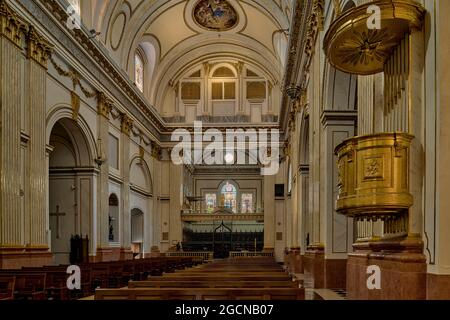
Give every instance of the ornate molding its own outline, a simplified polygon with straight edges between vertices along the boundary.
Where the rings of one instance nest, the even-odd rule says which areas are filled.
[[[94,90],[95,91],[90,91],[85,87],[83,85],[81,81],[81,77],[79,73],[77,71],[70,67],[69,70],[65,70],[52,58],[54,57],[50,57],[50,61],[55,69],[58,73],[58,74],[62,76],[71,78],[71,79],[73,83],[73,90],[75,90],[77,86],[79,86],[81,90],[86,97],[87,98],[93,98],[97,96],[97,92]]]
[[[369,75],[378,73],[384,71],[386,62],[392,54],[394,48],[398,46],[407,34],[422,27],[425,15],[425,10],[423,6],[417,2],[413,1],[393,0],[389,1],[378,1],[376,3],[380,10],[380,29],[367,29],[367,22],[371,15],[368,9],[372,2],[363,4],[346,11],[339,16],[330,26],[325,36],[323,43],[323,47],[326,55],[331,65],[341,71],[352,74],[363,75]]]
[[[290,50],[286,69],[285,78],[283,81],[285,89],[294,84],[301,88],[305,88],[309,75],[312,58],[319,31],[323,30],[324,18],[323,9],[324,11],[324,0],[306,0],[302,1],[298,0],[293,19],[293,24],[291,27]],[[292,126],[291,122],[292,116],[290,112],[291,107],[288,103],[287,97],[283,96],[281,108],[281,114],[286,114],[286,116],[280,118],[280,126],[283,130],[287,127]]]
[[[48,41],[38,34],[34,27],[30,26],[26,37],[27,43],[27,57],[35,61],[39,64],[46,69],[48,68],[48,62],[51,56],[52,51],[53,47]]]
[[[121,116],[121,132],[127,135],[128,136],[130,136],[130,133],[133,126],[133,121],[126,113],[122,113]]]
[[[208,213],[210,214],[181,214],[181,220],[185,222],[208,221],[264,221],[264,214],[257,213],[255,214],[214,214]]]
[[[162,149],[156,142],[152,141],[151,142],[151,156],[156,159],[159,160],[161,160],[162,156]]]
[[[22,49],[23,44],[22,40],[28,31],[28,26],[8,5],[5,0],[0,0],[0,36],[4,37],[8,39],[18,47]]]
[[[80,107],[80,98],[73,90],[71,93],[71,104],[73,112],[72,117],[73,120],[76,121],[78,120],[79,113]]]
[[[113,104],[111,100],[102,92],[98,92],[97,95],[97,103],[98,103],[97,107],[97,111],[99,115],[103,116],[108,119],[109,119],[109,115],[113,106]]]

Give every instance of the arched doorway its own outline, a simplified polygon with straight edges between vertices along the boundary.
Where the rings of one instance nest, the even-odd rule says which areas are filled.
[[[146,161],[140,157],[136,157],[131,161],[130,168],[130,194],[129,198],[130,204],[130,208],[140,208],[138,209],[132,209],[130,218],[126,217],[124,221],[131,221],[132,226],[131,231],[136,231],[131,233],[131,245],[133,249],[133,252],[139,253],[143,256],[151,252],[151,247],[155,244],[154,237],[153,228],[155,224],[153,212],[153,202],[152,191],[153,193],[152,181],[149,167]],[[133,218],[133,214],[137,215],[138,213],[143,215],[138,217],[137,216]],[[135,223],[133,228],[133,221],[139,221],[139,224]]]
[[[139,208],[135,208],[131,210],[131,245],[134,257],[138,256],[143,254],[144,230],[144,214]]]
[[[94,198],[93,185],[95,169],[92,162],[94,157],[89,147],[86,136],[76,122],[68,118],[63,118],[56,122],[51,131],[49,143],[50,147],[49,164],[49,205],[48,210],[50,247],[53,254],[53,261],[56,265],[69,263],[70,251],[70,242],[71,236],[78,235],[92,239],[92,218]]]

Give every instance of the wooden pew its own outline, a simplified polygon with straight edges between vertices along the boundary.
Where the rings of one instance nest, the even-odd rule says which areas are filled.
[[[95,300],[304,300],[304,290],[299,288],[125,288],[123,289],[97,289],[95,295]]]
[[[15,276],[4,276],[0,275],[0,300],[13,300],[14,298],[15,278],[16,280]]]
[[[46,273],[33,273],[27,272],[19,273],[17,272],[13,274],[16,278],[14,293],[14,299],[23,300],[46,300]]]
[[[240,280],[235,281],[231,280],[213,281],[207,280],[197,280],[169,281],[158,280],[136,281],[130,281],[128,284],[128,288],[300,288],[300,283],[296,281],[277,280],[273,281],[261,280],[250,281],[248,280],[244,281]]]
[[[96,288],[114,288],[126,286],[130,280],[145,280],[148,275],[155,276],[161,275],[165,272],[173,272],[176,270],[182,270],[195,264],[192,258],[179,257],[173,258],[159,257],[134,260],[91,263],[80,264],[81,274],[81,290],[68,290],[67,285],[67,278],[70,276],[66,273],[68,265],[50,266],[4,270],[0,270],[0,277],[5,280],[1,283],[4,287],[0,299],[4,297],[10,299],[9,295],[10,279],[15,279],[13,292],[15,299],[27,299],[40,300],[45,299],[60,300],[64,300],[84,297],[94,293]]]
[[[291,281],[291,278],[287,275],[283,274],[275,275],[254,275],[250,274],[238,275],[231,275],[227,274],[221,275],[222,274],[211,275],[205,274],[195,275],[196,276],[188,275],[182,275],[178,276],[174,275],[168,276],[169,275],[154,277],[150,277],[149,280],[174,281],[206,281],[220,281],[224,280],[229,281]]]

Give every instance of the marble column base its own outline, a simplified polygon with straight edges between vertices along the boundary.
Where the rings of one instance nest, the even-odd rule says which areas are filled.
[[[14,248],[0,248],[0,269],[16,269],[24,267],[38,267],[52,264],[52,255],[47,248],[35,248],[18,247]]]
[[[427,300],[450,300],[450,275],[427,274]]]
[[[324,288],[325,281],[324,280],[324,247],[315,247],[311,246],[307,248],[307,250],[302,258],[305,277],[311,280],[311,284],[312,288]]]
[[[324,272],[325,274],[324,278],[325,284],[325,288],[330,289],[346,289],[347,267],[347,259],[324,259]]]
[[[422,252],[423,243],[419,240],[404,239],[406,240],[395,240],[379,242],[354,244],[355,252],[349,254],[347,266],[347,295],[349,299],[356,300],[419,300],[426,299],[427,287],[426,283],[427,279],[427,274],[426,259]],[[381,273],[381,289],[368,290],[367,286],[367,280],[370,275],[367,272],[367,266],[376,265],[380,267]]]
[[[324,253],[324,248],[311,246],[306,250],[305,254],[302,258],[305,277],[310,281],[312,288],[319,289],[325,288],[328,289],[344,289],[346,286],[346,271],[347,259],[326,259]]]

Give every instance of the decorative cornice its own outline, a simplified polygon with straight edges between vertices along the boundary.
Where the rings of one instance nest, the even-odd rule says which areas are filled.
[[[26,22],[14,12],[12,8],[7,4],[5,0],[0,0],[0,36],[4,37],[14,43],[18,48],[23,49],[25,43],[26,47],[27,58],[35,61],[44,68],[47,69],[47,65],[52,52],[52,44],[37,32],[35,28]]]
[[[23,44],[22,40],[28,31],[28,26],[8,5],[5,0],[0,0],[0,36],[4,37],[8,39],[17,46],[22,49]]]
[[[293,22],[289,46],[290,48],[287,65],[285,72],[284,87],[287,88],[290,86],[295,85],[301,88],[306,88],[306,83],[308,79],[309,75],[310,66],[318,33],[323,29],[324,19],[323,11],[324,7],[324,0],[297,0]],[[290,124],[292,117],[287,95],[284,95],[282,100],[280,116],[280,126],[282,130],[287,131],[286,129]]]
[[[136,116],[140,116],[144,125],[150,130],[157,129],[152,133],[157,136],[164,130],[164,123],[152,106],[150,106],[142,95],[123,72],[108,56],[101,46],[91,39],[89,33],[86,28],[69,30],[65,28],[67,20],[69,16],[64,7],[56,0],[38,0],[34,1],[24,0],[18,0],[19,3],[30,12],[43,25],[64,45],[71,49],[73,54],[88,68],[92,65],[94,59],[96,66],[99,70],[97,74],[98,79],[106,86],[110,85],[111,93],[124,105],[130,105],[130,101],[142,114],[138,114],[133,110],[129,110]],[[45,11],[41,8],[41,4],[49,12],[51,16],[60,23],[57,23],[53,20],[46,17]],[[70,32],[70,36],[66,35]],[[94,72],[98,70],[90,70]]]

